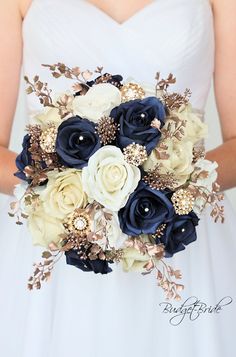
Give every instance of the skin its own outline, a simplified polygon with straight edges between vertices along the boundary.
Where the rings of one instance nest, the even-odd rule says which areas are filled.
[[[214,17],[214,26],[216,46],[215,57],[214,86],[216,102],[221,125],[223,144],[207,153],[207,159],[217,161],[219,165],[218,172],[218,181],[223,191],[236,186],[236,109],[236,68],[235,64],[236,56],[236,23],[235,19],[236,7],[236,0],[212,0],[212,5]],[[0,105],[1,109],[0,124],[0,191],[7,194],[12,194],[14,185],[20,181],[12,175],[16,171],[15,162],[16,154],[8,149],[11,131],[17,100],[20,78],[20,73],[22,61],[22,20],[27,12],[31,4],[31,0],[0,0],[0,53],[2,53],[0,65]],[[98,7],[119,23],[123,22],[130,17],[136,12],[151,3],[152,0],[91,0],[90,3]]]

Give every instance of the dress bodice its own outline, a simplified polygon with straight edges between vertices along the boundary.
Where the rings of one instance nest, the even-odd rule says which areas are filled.
[[[24,43],[23,58],[23,69],[25,74],[32,78],[35,74],[39,74],[41,79],[49,84],[50,88],[55,92],[63,92],[71,86],[66,78],[54,79],[46,68],[40,65],[62,62],[70,66],[78,66],[84,69],[92,70],[102,65],[106,71],[114,74],[119,73],[125,77],[133,77],[138,81],[155,83],[155,75],[158,70],[164,78],[171,72],[176,76],[178,82],[171,88],[182,92],[187,88],[191,88],[192,94],[191,103],[199,109],[204,109],[214,68],[214,42],[213,19],[210,0],[155,0],[127,20],[123,24],[119,24],[109,16],[86,0],[33,0],[23,23],[23,39]],[[27,97],[29,110],[41,109],[38,100],[31,95]]]

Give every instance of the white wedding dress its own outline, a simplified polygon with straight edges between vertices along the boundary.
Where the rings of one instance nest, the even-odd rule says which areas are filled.
[[[159,304],[165,300],[161,289],[157,287],[155,274],[144,276],[138,273],[124,273],[120,267],[113,264],[113,273],[106,275],[97,275],[83,272],[66,264],[64,257],[56,267],[51,281],[43,286],[41,290],[29,292],[27,288],[27,280],[32,271],[32,263],[39,260],[41,249],[32,246],[26,226],[16,226],[8,216],[6,207],[0,214],[0,353],[1,357],[122,357],[233,357],[235,342],[234,334],[236,317],[235,300],[219,313],[203,314],[193,322],[187,317],[177,327],[170,324],[171,314],[163,313],[163,308]],[[31,78],[36,74],[52,88],[55,93],[60,93],[71,87],[70,79],[54,79],[48,70],[40,65],[62,62],[70,66],[79,66],[83,69],[94,69],[101,64],[107,72],[132,77],[139,81],[155,83],[155,74],[158,70],[164,78],[171,72],[178,78],[173,90],[183,91],[189,87],[192,92],[191,102],[196,108],[204,109],[214,68],[214,40],[212,11],[209,0],[156,0],[134,15],[121,25],[93,5],[83,0],[34,0],[24,21],[23,30],[24,51],[23,62],[24,73]],[[236,273],[236,245],[235,241],[236,217],[226,197],[224,204],[226,219],[225,224],[215,223],[210,217],[210,211],[205,213],[198,227],[198,240],[169,261],[174,267],[182,270],[185,289],[182,295],[184,302],[188,297],[196,296],[208,305],[216,305],[225,295],[236,299],[235,277]],[[42,109],[37,97],[27,96],[29,114]],[[173,302],[174,306],[179,307],[182,302]]]

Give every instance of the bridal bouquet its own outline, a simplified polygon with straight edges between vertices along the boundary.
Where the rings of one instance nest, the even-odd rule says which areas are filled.
[[[217,183],[216,163],[206,160],[202,139],[207,135],[207,127],[202,120],[202,113],[193,109],[189,101],[191,94],[189,89],[182,94],[169,91],[169,86],[176,81],[171,73],[166,80],[157,73],[153,88],[132,80],[124,82],[122,76],[103,73],[103,68],[98,66],[94,72],[81,71],[79,67],[71,68],[61,63],[53,65],[45,65],[55,78],[65,77],[73,81],[71,89],[64,93],[52,96],[52,90],[36,76],[31,80],[26,76],[27,94],[35,94],[44,108],[32,117],[23,141],[23,149],[16,159],[17,171],[15,175],[22,180],[22,184],[16,186],[15,193],[17,201],[12,203],[9,215],[16,218],[16,224],[22,224],[21,217],[27,220],[34,245],[45,247],[40,263],[34,264],[35,270],[28,282],[28,289],[40,289],[42,282],[48,280],[55,264],[61,256],[65,256],[67,263],[85,271],[104,274],[111,273],[113,263],[120,263],[125,271],[139,271],[144,275],[156,270],[157,282],[169,298],[179,299],[183,285],[178,282],[181,277],[181,272],[172,268],[166,260],[182,250],[197,239],[196,230],[202,210],[208,205],[212,205],[211,215],[215,221],[224,220],[223,208],[219,203],[223,198]]]

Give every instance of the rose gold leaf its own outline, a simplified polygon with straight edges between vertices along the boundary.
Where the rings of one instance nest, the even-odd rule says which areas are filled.
[[[182,278],[182,274],[180,270],[175,270],[174,272],[173,270],[173,275],[174,275],[176,279],[181,279]]]
[[[87,70],[88,71],[85,71],[81,73],[84,80],[89,80],[91,77],[93,73],[91,71]]]
[[[142,267],[148,271],[152,270],[154,268],[154,264],[152,260],[150,260]]]
[[[72,71],[71,69],[72,74],[78,77],[79,76],[81,72],[79,67],[74,67],[73,69],[72,67]]]
[[[176,293],[175,300],[177,301],[181,301],[181,296],[177,294]]]
[[[54,78],[58,78],[61,77],[61,74],[57,72],[52,72],[52,74]]]
[[[105,219],[111,221],[113,216],[112,214],[105,212],[104,215]]]
[[[26,90],[26,92],[28,95],[32,93],[33,93],[33,89],[30,85]]]
[[[36,276],[39,272],[40,274],[40,269],[38,268],[36,268],[34,272],[34,276]]]
[[[48,281],[49,280],[51,276],[51,272],[46,272],[45,275],[45,280]]]
[[[70,72],[68,71],[66,72],[64,73],[66,74],[64,74],[66,78],[72,79],[72,76]]]
[[[209,174],[209,172],[205,170],[204,170],[200,172],[198,176],[200,179],[204,179],[208,178]]]
[[[47,259],[51,257],[53,255],[48,251],[44,251],[42,254],[42,258]]]
[[[179,292],[184,290],[184,285],[180,284],[176,284],[176,290],[179,291]]]
[[[35,88],[39,91],[41,91],[43,87],[43,83],[39,81],[35,84]]]

